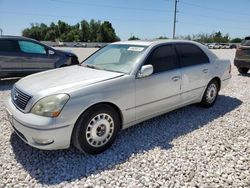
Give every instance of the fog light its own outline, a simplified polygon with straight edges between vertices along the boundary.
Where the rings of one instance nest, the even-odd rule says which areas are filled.
[[[54,141],[55,140],[45,139],[32,138],[35,143],[39,145],[48,145],[53,143]]]

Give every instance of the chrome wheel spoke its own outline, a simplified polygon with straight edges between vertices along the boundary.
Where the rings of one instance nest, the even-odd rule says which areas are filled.
[[[209,84],[209,88],[208,86],[206,97],[208,102],[211,103],[215,100],[217,93],[217,88],[215,84],[211,84],[210,86]]]
[[[104,145],[109,141],[112,136],[114,132],[114,123],[113,119],[110,115],[105,113],[101,113],[92,118],[87,126],[86,131],[86,139],[88,143],[89,144],[94,147],[100,147]]]

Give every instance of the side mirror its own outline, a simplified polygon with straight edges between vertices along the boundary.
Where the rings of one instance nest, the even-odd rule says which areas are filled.
[[[138,78],[142,78],[150,76],[153,72],[153,66],[149,64],[150,65],[143,65],[140,70],[138,74]]]
[[[49,49],[48,52],[49,55],[54,55],[56,53],[54,51]]]

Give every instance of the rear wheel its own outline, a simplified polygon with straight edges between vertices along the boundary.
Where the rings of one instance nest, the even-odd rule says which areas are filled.
[[[247,68],[238,68],[239,73],[244,74],[245,74],[250,70]]]
[[[203,95],[203,97],[201,103],[200,102],[201,106],[202,106],[207,108],[213,106],[217,98],[219,90],[219,84],[217,80],[212,80],[208,85]]]
[[[85,152],[91,154],[96,154],[100,153],[104,151],[110,147],[114,141],[120,129],[120,121],[119,114],[110,106],[105,104],[101,104],[93,107],[88,110],[80,117],[75,126],[72,139],[73,143],[80,151]]]

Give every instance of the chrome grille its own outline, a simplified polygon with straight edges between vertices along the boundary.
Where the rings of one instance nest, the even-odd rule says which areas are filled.
[[[15,87],[12,90],[12,95],[11,93],[13,103],[19,108],[23,110],[24,110],[27,104],[31,98],[31,96],[30,96],[27,94],[26,94]]]

